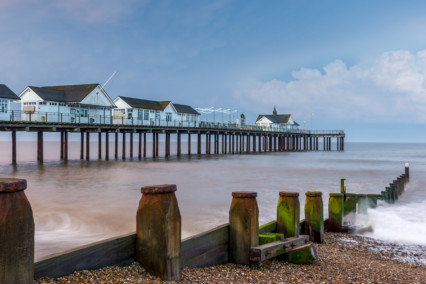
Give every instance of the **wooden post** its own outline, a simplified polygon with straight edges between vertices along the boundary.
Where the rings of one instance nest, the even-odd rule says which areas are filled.
[[[140,160],[142,157],[142,132],[139,132],[138,135],[138,159]]]
[[[129,152],[130,159],[133,159],[133,132],[130,132],[130,154]]]
[[[60,160],[63,160],[64,156],[64,133],[62,130],[60,133]]]
[[[105,132],[105,160],[107,160],[108,162],[109,158],[109,132]]]
[[[201,135],[199,132],[197,135],[197,154],[200,155],[201,155]]]
[[[177,156],[181,156],[181,133],[178,132],[177,135]]]
[[[15,165],[16,165],[17,161],[16,156],[17,158],[17,151],[16,136],[16,132],[14,129],[11,133],[12,139],[12,164]]]
[[[125,160],[126,158],[126,134],[124,131],[122,134],[122,160]]]
[[[228,140],[228,135],[226,134],[222,135],[224,136],[224,154],[227,154],[228,152],[228,146],[227,148]]]
[[[258,221],[259,213],[256,199],[257,193],[255,192],[232,192],[233,197],[229,213],[229,224],[230,228],[229,237],[229,260],[231,263],[248,265],[250,264],[250,248],[258,245],[258,232],[259,226]]]
[[[344,194],[342,193],[330,193],[330,195],[328,205],[329,220],[328,227],[328,231],[331,232],[342,232],[343,222],[344,200]]]
[[[254,154],[256,151],[256,137],[254,134],[252,138],[254,139],[252,139],[253,141],[253,149],[252,150]]]
[[[279,192],[279,199],[277,207],[277,233],[284,234],[285,238],[291,237],[295,237],[299,236],[300,228],[300,212],[299,193],[295,192]]]
[[[262,140],[261,142],[262,137],[260,134],[258,137],[258,152],[262,152],[262,147],[261,149],[262,144],[261,146],[262,142],[261,144]]]
[[[346,216],[351,213],[355,214],[356,212],[357,198],[356,194],[352,193],[345,193],[344,202],[344,216]]]
[[[274,142],[274,146],[273,144],[274,150],[275,153],[277,150],[277,137],[275,134],[273,138]]]
[[[102,159],[102,133],[100,132],[98,132],[98,159]]]
[[[159,155],[159,133],[156,133],[156,140],[155,138],[156,146],[156,151],[155,156],[158,157]]]
[[[86,160],[89,160],[90,158],[90,132],[86,132]]]
[[[232,135],[232,144],[231,142],[232,148],[232,154],[234,154],[234,149],[235,145],[234,147],[235,143],[234,144],[235,140],[235,137],[234,136],[236,135],[232,134],[231,137]]]
[[[166,132],[165,135],[165,156],[166,158],[170,157],[170,133]]]
[[[34,221],[31,206],[24,192],[27,186],[27,181],[23,179],[0,178],[0,283],[33,283],[34,277]]]
[[[410,166],[408,162],[406,162],[405,165],[405,177],[408,181],[409,177],[409,174],[410,176],[409,171]]]
[[[156,135],[153,131],[152,135],[153,133],[152,142],[152,157],[154,158],[156,157],[155,153],[156,155],[156,145],[155,141],[156,139]]]
[[[144,132],[143,137],[143,157],[146,158],[147,146],[146,148],[147,143],[146,142],[147,138],[147,134],[148,133]]]
[[[84,159],[84,132],[81,132],[80,150],[80,158],[81,160]]]
[[[115,159],[118,159],[118,132],[115,132]]]
[[[43,133],[42,131],[38,131],[38,134],[37,139],[38,137],[37,150],[38,157],[37,159],[39,163],[43,163],[43,155],[44,157],[43,148]]]
[[[377,203],[378,197],[381,195],[375,194],[367,194],[368,206],[370,208],[377,208]]]
[[[137,212],[136,237],[136,260],[150,273],[159,277],[163,280],[172,281],[177,281],[181,279],[181,217],[175,193],[176,189],[176,185],[159,185],[157,186],[150,186],[141,188],[142,195]]]
[[[191,133],[188,132],[188,154],[190,157],[191,153]]]
[[[68,159],[68,133],[66,130],[64,133],[64,138],[65,142],[64,147],[64,160],[67,161]]]
[[[324,242],[324,227],[323,208],[322,193],[317,191],[306,192],[305,207],[304,206],[305,215],[305,231],[309,236],[310,241],[320,243]]]

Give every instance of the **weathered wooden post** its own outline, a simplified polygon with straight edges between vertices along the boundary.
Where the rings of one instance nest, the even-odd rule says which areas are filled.
[[[346,216],[351,213],[356,213],[357,198],[356,194],[352,193],[345,193],[344,208],[344,216]]]
[[[250,263],[250,248],[258,245],[258,231],[259,225],[258,221],[259,213],[256,199],[257,193],[255,192],[232,192],[233,197],[229,213],[230,232],[229,245],[229,259],[231,263],[249,265]]]
[[[328,231],[331,232],[342,232],[343,223],[344,201],[344,194],[342,193],[330,193],[330,195],[328,205],[329,220],[328,227]]]
[[[309,236],[310,241],[321,243],[324,241],[324,225],[323,208],[322,193],[318,191],[311,191],[307,192],[306,191],[305,208],[304,206],[305,216],[305,231]]]
[[[394,204],[396,199],[395,196],[395,185],[394,183],[390,183],[389,190],[390,197],[390,201],[393,205]]]
[[[341,181],[340,189],[342,194],[345,194],[346,193],[345,182],[346,178],[342,178]]]
[[[17,150],[16,144],[17,146],[16,141],[16,131],[14,130],[11,132],[12,136],[12,164],[15,165],[16,165],[16,159],[17,155],[16,155],[17,153],[16,148]]]
[[[409,177],[409,164],[407,161],[405,164],[405,177],[408,181]]]
[[[31,206],[24,192],[27,186],[26,180],[22,179],[16,179],[0,178],[0,283],[33,283],[34,275],[34,221]]]
[[[141,188],[142,195],[137,212],[137,220],[136,229],[137,233],[136,244],[136,259],[147,271],[159,277],[163,280],[176,281],[180,280],[181,276],[181,261],[180,257],[181,249],[181,217],[175,193],[176,189],[176,185],[158,185],[156,186],[149,186]]]
[[[300,210],[299,193],[295,192],[279,192],[279,199],[277,207],[277,233],[284,234],[285,238],[299,236],[300,228]]]
[[[367,194],[368,206],[368,208],[377,208],[377,200],[378,200],[380,195],[374,194]]]
[[[357,194],[358,202],[358,214],[367,214],[368,203],[367,196],[366,194]]]

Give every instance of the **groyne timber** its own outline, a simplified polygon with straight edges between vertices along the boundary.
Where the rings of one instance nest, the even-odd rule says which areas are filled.
[[[176,136],[175,143],[177,157],[182,155],[182,136],[187,135],[188,155],[233,154],[264,152],[303,151],[333,151],[344,151],[344,144],[345,132],[341,130],[327,130],[321,131],[277,129],[246,125],[204,123],[197,126],[170,126],[99,124],[53,123],[44,122],[0,121],[0,132],[10,132],[12,145],[11,154],[12,164],[16,164],[17,148],[16,132],[37,132],[37,160],[42,164],[44,159],[43,134],[47,132],[59,133],[60,143],[60,160],[68,160],[68,133],[81,133],[80,159],[90,160],[90,140],[92,135],[97,135],[98,147],[98,159],[108,160],[112,158],[117,159],[136,158],[141,159],[147,157],[147,141],[152,143],[152,158],[159,158],[159,140],[164,138],[165,158],[171,157],[172,135]],[[191,139],[197,139],[197,149],[191,149]],[[110,157],[110,138],[114,148],[114,157]],[[122,145],[121,158],[119,155],[119,134],[121,137]],[[332,139],[336,139],[335,146],[332,150]],[[205,142],[204,153],[202,153],[202,146]],[[125,149],[128,144],[129,149]]]

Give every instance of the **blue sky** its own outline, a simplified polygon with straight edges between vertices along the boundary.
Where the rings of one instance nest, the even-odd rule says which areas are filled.
[[[112,98],[121,95],[157,100],[169,100],[198,107],[229,107],[245,113],[250,123],[254,121],[258,114],[270,113],[276,104],[279,113],[292,113],[302,127],[320,129],[345,129],[349,141],[403,141],[426,142],[426,37],[424,31],[426,24],[426,1],[193,1],[81,0],[65,1],[43,0],[1,0],[0,5],[0,81],[18,93],[28,85],[40,86],[61,84],[102,83],[117,69],[118,73],[106,88]]]

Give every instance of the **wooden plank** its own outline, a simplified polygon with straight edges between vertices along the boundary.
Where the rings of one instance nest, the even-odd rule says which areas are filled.
[[[135,250],[136,234],[132,233],[117,237],[108,239],[66,251],[56,254],[54,254],[35,260],[35,271],[34,275],[35,279],[41,277],[53,277],[55,278],[70,274],[78,270],[96,269],[107,266],[128,263],[135,255]]]
[[[224,224],[213,229],[183,240],[181,246],[181,254],[182,266],[195,267],[204,267],[206,266],[220,264],[228,261],[228,253],[229,231],[229,224]]]
[[[306,235],[301,235],[298,237],[294,237],[288,238],[283,241],[278,241],[266,244],[260,246],[252,247],[250,251],[250,262],[260,262],[265,260],[282,254],[289,251],[289,250],[307,243],[310,237]]]
[[[259,234],[262,233],[276,233],[277,223],[277,221],[275,220],[260,226],[259,229]]]

